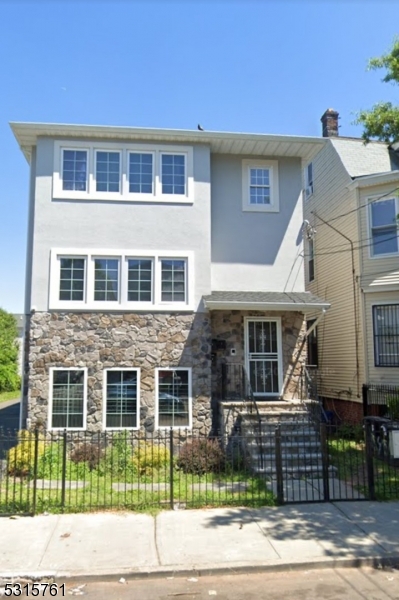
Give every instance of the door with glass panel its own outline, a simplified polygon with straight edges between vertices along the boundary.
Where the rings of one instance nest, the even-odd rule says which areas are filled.
[[[252,389],[255,396],[259,399],[279,396],[280,392],[280,339],[279,322],[275,320],[256,318],[258,319],[247,319],[245,336],[246,346],[246,366]]]

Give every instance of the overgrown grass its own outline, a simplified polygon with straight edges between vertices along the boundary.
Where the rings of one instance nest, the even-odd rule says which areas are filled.
[[[18,399],[20,398],[21,392],[20,390],[16,390],[14,391],[0,392],[0,404],[7,401],[11,400]]]

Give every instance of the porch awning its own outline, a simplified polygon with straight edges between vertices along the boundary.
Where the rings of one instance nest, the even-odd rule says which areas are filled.
[[[203,296],[204,304],[210,310],[269,310],[309,312],[314,312],[327,310],[330,306],[329,303],[308,292],[256,292],[214,291],[209,295]]]

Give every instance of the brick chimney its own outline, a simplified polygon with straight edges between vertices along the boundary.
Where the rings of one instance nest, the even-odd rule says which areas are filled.
[[[321,118],[322,126],[322,133],[323,137],[334,137],[339,135],[338,128],[338,123],[339,113],[333,109],[329,108],[331,109],[327,109]]]

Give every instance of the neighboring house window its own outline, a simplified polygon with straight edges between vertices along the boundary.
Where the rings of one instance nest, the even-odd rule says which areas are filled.
[[[186,302],[186,260],[170,259],[161,259],[162,269],[162,278],[161,282],[162,290],[162,297],[161,295],[162,302]]]
[[[315,279],[314,258],[314,243],[313,239],[309,239],[308,242],[308,278],[309,282],[311,282]]]
[[[84,301],[85,276],[85,258],[61,257],[60,260],[60,276],[59,299],[61,301]]]
[[[87,150],[68,150],[64,149],[63,154],[62,174],[63,190],[72,191],[86,191],[87,187]]]
[[[50,273],[49,310],[64,309],[68,311],[76,309],[142,311],[151,309],[158,310],[194,310],[194,252],[164,252],[125,250],[114,251],[105,248],[99,249],[51,249]]]
[[[51,417],[50,415],[51,428],[82,429],[85,425],[86,387],[86,371],[83,369],[55,369],[50,370],[50,377]]]
[[[153,154],[147,153],[129,153],[129,192],[134,193],[153,194]]]
[[[314,366],[318,367],[318,354],[317,331],[317,327],[315,327],[310,333],[307,338],[307,361],[308,365]],[[307,330],[314,324],[316,320],[312,318],[312,320],[307,321]]]
[[[399,207],[395,198],[380,200],[370,203],[370,219],[372,243],[371,246],[371,252],[372,256],[378,256],[390,254],[398,254],[398,226],[397,215],[399,211]]]
[[[243,211],[255,211],[278,212],[279,208],[278,175],[278,161],[243,160],[242,164],[243,168],[242,175]]]
[[[96,192],[120,192],[120,152],[114,152],[96,151]]]
[[[128,301],[137,302],[152,302],[152,271],[153,261],[150,259],[128,259]]]
[[[94,301],[117,302],[119,298],[119,259],[101,258],[96,258],[94,262],[95,264],[95,274]]]
[[[310,197],[313,193],[313,165],[314,164],[310,163],[306,166],[305,171],[305,197],[306,199]]]
[[[161,169],[162,191],[163,194],[170,194],[181,195],[185,194],[185,156],[177,154],[162,154],[161,157],[162,165]]]
[[[399,304],[386,305],[373,306],[374,353],[375,355],[375,365],[381,367],[399,367]]]
[[[191,427],[191,370],[182,368],[170,369],[160,369],[157,369],[157,423],[158,427]]]
[[[137,428],[139,425],[139,369],[130,369],[128,370],[105,370],[105,424],[106,428]]]
[[[134,143],[122,142],[93,142],[75,141],[72,148],[67,148],[67,142],[54,141],[53,199],[61,199],[144,202],[194,203],[194,147],[177,144]]]

